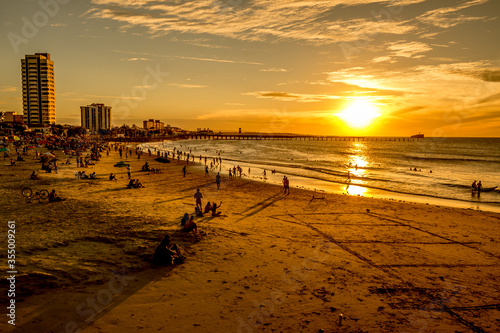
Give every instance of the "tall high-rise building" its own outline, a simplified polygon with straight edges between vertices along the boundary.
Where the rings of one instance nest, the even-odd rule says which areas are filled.
[[[26,124],[54,124],[56,120],[55,95],[54,78],[54,63],[50,59],[50,54],[46,53],[37,53],[33,55],[26,55],[24,59],[21,59],[22,67],[23,104],[23,119]]]
[[[94,103],[87,106],[81,106],[81,126],[94,132],[100,129],[111,129],[111,107],[103,104],[98,103]]]

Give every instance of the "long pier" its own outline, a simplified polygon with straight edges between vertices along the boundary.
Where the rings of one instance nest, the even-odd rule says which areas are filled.
[[[394,137],[348,136],[322,136],[304,135],[282,134],[213,134],[189,134],[181,136],[185,139],[202,140],[278,140],[319,141],[417,141],[422,138],[400,137]]]

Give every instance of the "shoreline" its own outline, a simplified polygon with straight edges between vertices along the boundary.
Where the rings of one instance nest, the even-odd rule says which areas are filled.
[[[464,327],[446,312],[433,312],[432,294],[455,293],[452,298],[443,298],[447,306],[493,303],[499,296],[494,280],[499,274],[500,214],[353,196],[329,194],[313,199],[314,192],[292,187],[290,195],[283,195],[281,187],[238,177],[230,182],[224,174],[220,191],[216,190],[213,173],[208,177],[190,162],[187,177],[182,177],[183,162],[157,163],[146,154],[126,160],[132,165],[132,178],[139,178],[146,188],[126,190],[126,170],[112,167],[120,158],[113,150],[88,170],[105,176],[96,180],[78,180],[74,178],[75,165],[60,165],[58,174],[41,174],[41,181],[26,180],[32,169],[41,167],[31,159],[15,168],[1,166],[0,172],[6,181],[0,188],[6,218],[18,223],[19,279],[23,291],[18,296],[18,325],[14,328],[2,322],[1,331],[65,331],[68,327],[90,332],[108,332],[117,327],[126,332],[143,328],[145,332],[164,330],[179,332],[196,329],[202,332],[225,331],[264,331],[270,328],[280,331],[315,331],[332,328],[339,332],[388,332],[407,328],[410,322],[418,326],[422,317],[431,329],[459,330]],[[200,241],[180,230],[179,222],[184,212],[193,213],[195,188],[200,188],[206,200],[221,202],[222,217],[195,218],[199,228],[209,234]],[[148,261],[165,232],[170,233],[186,254],[187,261],[178,267],[152,268]],[[19,192],[25,184],[35,189],[53,188],[67,201],[56,203],[25,203]],[[460,316],[480,327],[496,325],[493,313],[478,323],[471,314],[460,312]],[[421,316],[394,305],[409,299],[424,305],[418,312]],[[161,175],[136,171],[147,160],[151,166],[163,168]],[[398,292],[380,295],[377,288],[400,290],[427,290],[424,294]],[[112,170],[119,180],[113,182],[104,177]],[[337,326],[340,313],[345,315],[343,326]],[[479,266],[488,267],[484,273],[475,270]]]
[[[350,195],[389,200],[394,201],[410,202],[438,206],[443,206],[454,208],[469,209],[488,212],[500,213],[500,204],[493,202],[482,202],[478,200],[473,201],[455,198],[450,198],[420,194],[415,194],[390,190],[372,186],[367,186],[360,183],[351,183],[348,188],[346,183],[324,179],[317,177],[307,177],[299,175],[293,172],[280,171],[278,164],[264,164],[228,158],[223,158],[223,165],[221,173],[227,173],[227,169],[235,165],[240,165],[245,170],[251,167],[254,172],[252,176],[244,174],[247,179],[265,183],[272,183],[280,186],[282,176],[293,177],[292,187],[308,190],[340,195]],[[167,149],[163,149],[154,145],[167,141],[183,141],[181,140],[165,140],[156,142],[139,143],[138,146],[152,147],[157,148],[161,151],[171,151]],[[279,168],[275,175],[271,174],[269,166],[274,166]],[[264,170],[267,170],[267,180],[260,176],[254,176],[255,174],[261,175]],[[215,158],[212,156],[206,156],[210,159]],[[203,164],[199,162],[201,170]]]

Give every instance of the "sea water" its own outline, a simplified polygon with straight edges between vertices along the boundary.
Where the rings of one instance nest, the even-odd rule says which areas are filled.
[[[278,184],[286,174],[292,187],[300,187],[313,190],[427,203],[500,212],[500,188],[477,196],[471,192],[471,185],[474,180],[482,182],[484,188],[500,186],[500,138],[425,138],[424,139],[383,141],[373,140],[360,141],[272,140],[187,140],[150,143],[143,146],[166,151],[178,150],[196,156],[195,161],[199,162],[200,155],[209,157],[208,165],[212,158],[221,157],[224,165],[216,170],[227,177],[229,168],[238,165],[243,168],[244,177]],[[262,175],[266,169],[266,178]]]

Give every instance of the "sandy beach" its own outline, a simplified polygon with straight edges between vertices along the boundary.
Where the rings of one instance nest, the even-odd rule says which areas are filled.
[[[224,169],[220,191],[216,188],[214,171],[207,177],[190,163],[185,178],[181,171],[186,162],[159,163],[145,153],[140,159],[134,154],[125,161],[131,165],[132,178],[138,178],[146,188],[127,189],[128,177],[125,169],[112,166],[121,160],[117,152],[113,151],[85,170],[87,174],[95,171],[99,180],[75,179],[76,164],[62,164],[67,159],[62,152],[56,152],[60,162],[58,173],[44,173],[32,154],[16,166],[6,166],[7,160],[0,166],[2,217],[1,268],[7,278],[7,221],[15,221],[16,267],[15,326],[9,324],[6,312],[8,280],[1,281],[3,313],[0,332],[415,332],[500,332],[500,214],[346,195],[319,194],[292,187],[290,195],[284,195],[281,187],[240,178],[229,180]],[[194,214],[196,188],[203,192],[203,206],[208,201],[222,202],[220,217],[204,216],[195,219],[199,229],[207,233],[200,240],[181,230],[180,221],[184,213]],[[152,267],[151,260],[155,248],[167,232],[188,258],[183,264],[167,267]],[[46,201],[27,203],[20,190],[27,186],[34,190],[53,189],[66,201],[51,203]],[[163,171],[158,174],[139,171],[145,161]],[[40,173],[41,180],[28,180],[33,169]],[[117,174],[117,181],[108,181],[109,172]]]

